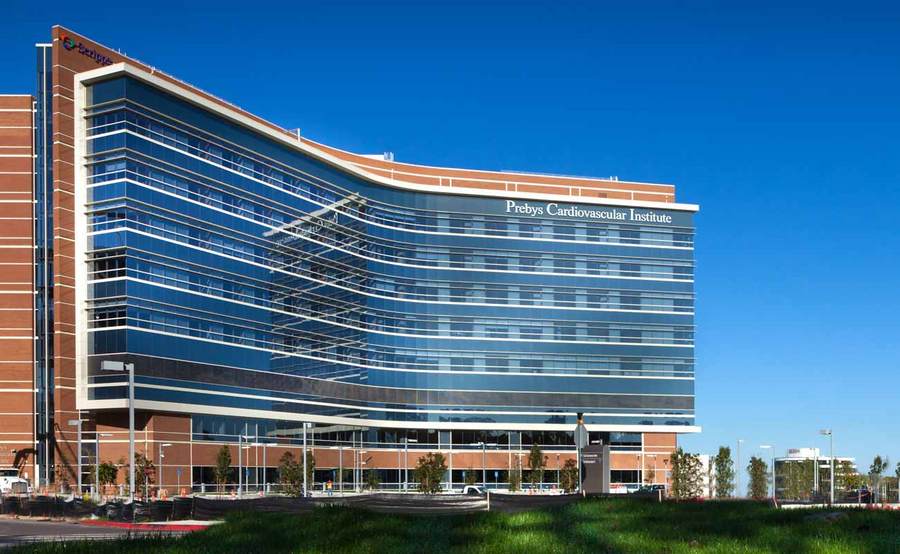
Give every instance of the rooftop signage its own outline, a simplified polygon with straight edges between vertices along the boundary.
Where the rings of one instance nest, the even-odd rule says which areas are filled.
[[[545,216],[590,219],[609,221],[637,222],[642,223],[664,223],[671,224],[673,220],[672,216],[664,213],[660,213],[650,210],[638,210],[633,208],[591,207],[583,207],[572,205],[561,205],[554,202],[542,204],[531,204],[527,202],[519,202],[512,200],[506,200],[506,213],[535,217]]]
[[[67,35],[62,35],[60,38],[60,42],[65,49],[70,51],[77,50],[79,54],[86,56],[92,59],[97,63],[103,66],[110,65],[114,63],[109,57],[88,46],[81,42],[77,42],[72,38]]]

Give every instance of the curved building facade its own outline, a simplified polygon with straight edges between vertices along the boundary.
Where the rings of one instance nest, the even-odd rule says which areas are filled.
[[[461,423],[477,427],[570,429],[581,412],[587,425],[632,426],[692,425],[693,414],[693,228],[691,211],[471,195],[400,188],[365,179],[153,86],[150,76],[121,67],[89,73],[84,85],[85,249],[88,277],[84,298],[88,400],[122,396],[97,369],[107,357],[136,364],[138,379],[137,398],[159,404],[161,409],[196,412],[259,411],[268,415],[323,423],[450,428]]]
[[[37,231],[56,221],[54,252],[40,250],[34,282],[51,273],[50,294],[36,294],[37,344],[34,355],[35,395],[34,426],[59,431],[35,434],[34,461],[52,483],[50,467],[71,466],[72,432],[59,423],[73,414],[90,414],[78,459],[96,459],[102,429],[120,433],[129,390],[121,374],[107,371],[116,365],[134,368],[136,405],[148,444],[188,444],[192,480],[202,481],[207,447],[249,434],[275,448],[293,443],[308,423],[319,440],[389,451],[416,436],[415,448],[450,448],[489,444],[510,451],[540,442],[568,453],[579,415],[594,438],[642,458],[625,481],[644,481],[645,456],[670,453],[677,433],[696,432],[694,407],[694,205],[677,203],[673,186],[600,179],[431,167],[393,162],[392,156],[363,156],[322,145],[271,124],[165,74],[57,27],[52,44],[39,45],[40,86],[35,97],[35,145],[45,150],[34,170]],[[73,394],[51,390],[66,385]],[[376,460],[367,467],[389,467]]]

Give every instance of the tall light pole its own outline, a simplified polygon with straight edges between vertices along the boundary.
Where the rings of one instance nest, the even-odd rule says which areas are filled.
[[[830,429],[823,429],[818,432],[822,435],[825,435],[829,437],[830,445],[830,504],[834,505],[834,495],[836,475],[835,474],[835,462],[833,448],[833,431]]]
[[[120,361],[108,360],[103,360],[100,369],[106,371],[128,371],[128,402],[129,424],[129,495],[132,502],[134,501],[135,492],[135,386],[134,373],[135,367],[133,363],[125,363]]]
[[[77,429],[77,473],[78,471],[77,480],[77,486],[78,494],[82,495],[82,475],[83,471],[82,466],[82,422],[86,420],[80,419],[72,419],[67,422],[69,426],[75,426]]]
[[[250,473],[249,469],[250,465],[250,450],[252,447],[251,441],[254,437],[248,434],[242,435],[243,443],[243,449],[247,451],[246,457],[246,461],[244,469],[244,474],[243,485],[245,493],[249,493],[249,479]],[[245,427],[245,432],[249,429]]]
[[[338,469],[336,477],[339,493],[343,497],[343,464],[342,459],[343,447],[342,443],[338,446],[332,446],[328,448],[334,450],[338,450],[339,456],[339,460]]]
[[[482,448],[482,452],[483,456],[482,455],[483,477],[483,485],[486,489],[486,466],[485,445],[485,441],[478,441],[480,442],[470,443],[471,446],[480,447]]]
[[[406,436],[404,438],[404,447],[405,455],[403,472],[404,478],[404,491],[408,493],[408,443],[418,443],[418,439],[411,439]]]
[[[357,493],[361,492],[361,483],[363,479],[363,466],[367,464],[367,459],[364,459],[364,455],[368,452],[365,450],[358,449],[355,453],[357,458],[359,462],[358,467],[358,471],[354,471],[354,488]],[[360,439],[360,444],[362,444],[362,439]],[[370,469],[369,471],[374,471],[374,469]]]
[[[482,441],[481,444],[482,448],[483,482],[483,486],[486,492],[487,491],[486,470],[486,443]]]
[[[475,443],[471,443],[472,446],[481,447],[482,451],[483,482],[483,487],[487,490],[486,467],[486,446],[496,447],[498,443],[487,443],[483,441],[480,441]]]
[[[737,446],[737,469],[736,473],[737,477],[737,492],[736,496],[739,497],[743,496],[741,486],[741,475],[743,470],[742,466],[741,455],[741,446],[745,440],[742,439],[738,439]]]
[[[266,496],[268,493],[267,470],[268,470],[267,463],[267,450],[268,442],[262,442],[263,452],[263,492]]]
[[[557,475],[557,491],[559,491],[561,486],[561,477],[560,458],[560,454],[558,453],[557,452],[556,457],[557,465],[556,463]]]
[[[654,481],[658,480],[657,469],[657,458],[658,458],[657,454],[647,454],[646,457],[652,458],[654,462],[654,476],[653,481]],[[650,485],[655,484],[652,482],[646,484]]]
[[[495,448],[499,445],[496,443],[488,443],[485,445],[493,448]],[[487,489],[487,487],[485,484],[485,489]]]
[[[772,497],[774,502],[776,499],[776,495],[775,488],[776,490],[775,471],[775,450],[773,445],[760,445],[760,449],[771,449],[772,459]]]
[[[245,485],[245,476],[243,458],[243,452],[245,449],[249,450],[249,446],[244,445],[244,441],[250,439],[251,437],[245,434],[247,431],[247,425],[245,422],[244,430],[238,434],[239,473],[238,492],[238,497],[241,497],[244,491]],[[249,463],[249,451],[247,462]]]
[[[582,462],[583,464],[582,449],[589,444],[590,436],[584,424],[583,413],[576,413],[576,425],[574,433],[574,439],[576,450],[576,460],[578,468],[578,493],[584,495],[583,485],[583,481]]]
[[[173,445],[170,443],[159,443],[158,454],[159,476],[159,481],[158,486],[161,492],[163,488],[163,462],[164,456],[163,449]]]
[[[813,493],[815,498],[818,498],[819,490],[819,449],[815,447],[814,454],[814,464],[813,487]]]

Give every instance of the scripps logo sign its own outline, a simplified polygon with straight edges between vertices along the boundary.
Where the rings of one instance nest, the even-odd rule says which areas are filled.
[[[77,50],[79,54],[86,56],[92,59],[97,63],[104,66],[113,64],[113,62],[109,57],[85,45],[66,35],[60,36],[60,41],[63,47],[68,51]]]
[[[532,217],[547,215],[556,218],[569,218],[592,219],[615,221],[662,223],[672,224],[672,216],[664,213],[660,213],[650,210],[638,210],[631,208],[616,208],[606,207],[588,208],[572,205],[561,205],[557,203],[536,204],[506,200],[506,213],[510,213]]]

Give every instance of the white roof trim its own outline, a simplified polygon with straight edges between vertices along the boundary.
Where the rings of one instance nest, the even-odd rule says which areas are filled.
[[[118,75],[126,75],[140,80],[182,99],[226,118],[242,126],[354,175],[383,186],[397,189],[440,194],[564,202],[578,204],[595,204],[612,206],[635,207],[697,212],[700,206],[694,204],[687,204],[569,196],[565,195],[494,191],[456,187],[451,188],[442,186],[424,185],[393,180],[368,172],[352,164],[260,123],[233,108],[216,103],[184,87],[168,81],[125,62],[121,62],[75,74],[75,82],[84,84]]]

